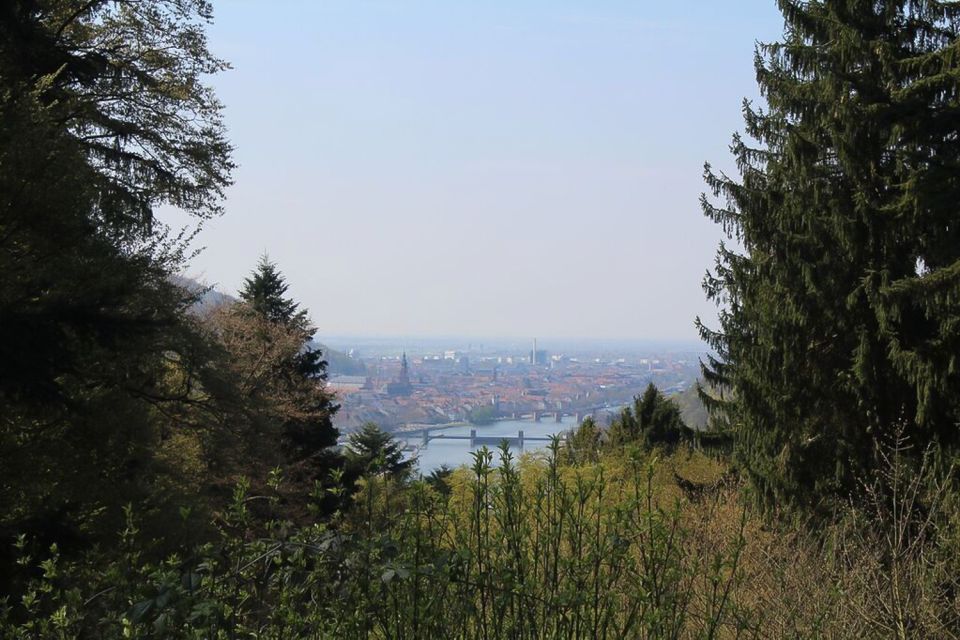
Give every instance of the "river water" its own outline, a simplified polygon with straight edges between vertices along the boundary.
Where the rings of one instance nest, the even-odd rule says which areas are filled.
[[[445,434],[449,436],[469,436],[471,429],[476,429],[477,437],[516,437],[522,429],[525,437],[544,437],[565,432],[577,426],[574,416],[566,416],[558,424],[551,415],[545,415],[540,423],[529,420],[506,420],[483,426],[473,426],[451,427],[432,431],[431,435]],[[420,473],[425,475],[444,464],[454,468],[464,464],[470,465],[474,462],[471,453],[481,447],[470,448],[470,440],[454,440],[432,439],[426,447],[422,446],[422,438],[419,434],[405,437],[401,434],[393,434],[397,439],[419,449],[417,456]],[[523,448],[525,452],[543,450],[549,445],[549,441],[526,441]],[[514,445],[510,448],[516,457],[520,454],[519,446]],[[498,455],[494,451],[494,465],[499,464]],[[486,445],[490,450],[496,449],[496,445]]]

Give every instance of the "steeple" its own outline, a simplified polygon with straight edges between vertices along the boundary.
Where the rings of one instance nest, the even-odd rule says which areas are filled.
[[[413,388],[410,380],[408,364],[405,352],[404,352],[401,359],[401,366],[399,374],[395,381],[389,382],[386,386],[387,394],[393,396],[408,396],[412,394]]]
[[[410,384],[408,366],[407,360],[405,352],[403,352],[401,363],[401,368],[399,376],[399,383],[402,385],[409,386]]]

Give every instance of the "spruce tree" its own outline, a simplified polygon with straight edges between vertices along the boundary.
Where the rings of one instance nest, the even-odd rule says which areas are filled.
[[[630,443],[641,443],[646,446],[665,445],[674,445],[684,440],[691,441],[694,435],[692,430],[684,423],[677,403],[665,397],[653,383],[649,383],[643,394],[635,397],[632,407],[625,407],[614,421],[608,432],[608,441],[617,446]]]
[[[349,435],[346,456],[347,460],[356,475],[375,475],[383,473],[399,479],[405,478],[415,463],[415,459],[404,460],[401,446],[389,433],[382,430],[375,423],[369,422],[363,425],[360,430]]]
[[[315,386],[321,386],[326,378],[326,361],[322,359],[321,351],[310,346],[316,330],[311,324],[306,311],[299,308],[299,304],[285,295],[289,287],[283,275],[265,254],[260,260],[255,271],[245,281],[239,296],[254,313],[273,323],[300,334],[302,349],[284,365],[277,375],[287,379],[290,385],[295,387],[304,379],[311,381]],[[286,426],[286,441],[299,457],[310,457],[322,453],[335,444],[339,434],[332,424],[331,418],[338,408],[329,392],[309,395],[309,406],[301,407],[307,419],[289,420]]]
[[[255,271],[245,281],[239,295],[253,310],[273,322],[301,329],[305,335],[305,347],[296,360],[296,370],[303,376],[319,380],[326,379],[327,362],[322,359],[322,352],[318,349],[313,349],[309,343],[317,330],[310,325],[307,312],[299,309],[299,304],[285,295],[289,287],[283,275],[265,253],[260,259]]]
[[[299,305],[291,299],[285,296],[289,286],[273,262],[264,254],[261,258],[254,272],[244,281],[244,285],[240,292],[240,297],[256,311],[273,322],[288,324],[294,322],[302,321],[305,317],[305,312],[298,311]]]
[[[960,387],[957,370],[960,269],[956,203],[960,201],[960,148],[957,141],[960,8],[955,3],[845,0],[779,1],[786,25],[783,41],[757,46],[756,71],[766,110],[744,104],[745,130],[756,146],[736,136],[731,148],[741,177],[735,180],[706,168],[706,181],[720,203],[703,199],[704,210],[742,249],[720,246],[716,267],[703,282],[708,297],[722,306],[718,331],[698,323],[702,337],[716,350],[703,367],[706,381],[722,392],[720,399],[703,398],[715,416],[737,431],[739,458],[766,503],[813,503],[826,494],[851,491],[874,467],[874,444],[902,428],[918,447],[933,443],[945,459],[954,455],[958,434]]]

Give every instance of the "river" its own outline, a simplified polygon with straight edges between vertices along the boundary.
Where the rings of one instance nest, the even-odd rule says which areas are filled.
[[[529,420],[503,420],[489,425],[452,427],[434,430],[431,435],[445,434],[449,436],[469,436],[471,429],[476,429],[477,437],[516,437],[520,430],[524,431],[525,438],[534,437],[544,437],[560,433],[576,427],[576,419],[572,416],[565,416],[560,423],[556,422],[552,415],[545,415],[540,423]],[[417,456],[420,473],[425,475],[444,464],[454,468],[465,464],[469,465],[473,463],[472,453],[481,447],[470,448],[470,440],[445,440],[441,438],[431,440],[425,448],[422,444],[422,435],[394,434],[397,439],[419,449]],[[524,444],[523,451],[533,451],[545,449],[549,445],[548,441],[529,441]],[[513,455],[519,455],[518,446],[512,446]],[[495,451],[494,465],[500,463]],[[495,449],[497,445],[487,445],[489,449]]]

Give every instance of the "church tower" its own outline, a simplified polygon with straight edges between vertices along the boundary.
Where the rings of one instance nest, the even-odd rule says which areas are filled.
[[[398,381],[401,385],[409,387],[410,383],[409,375],[408,364],[405,351],[402,356],[401,364],[401,368]]]
[[[410,380],[408,363],[405,352],[402,354],[400,374],[396,380],[387,384],[386,389],[387,393],[392,396],[408,396],[412,394],[413,388]]]

